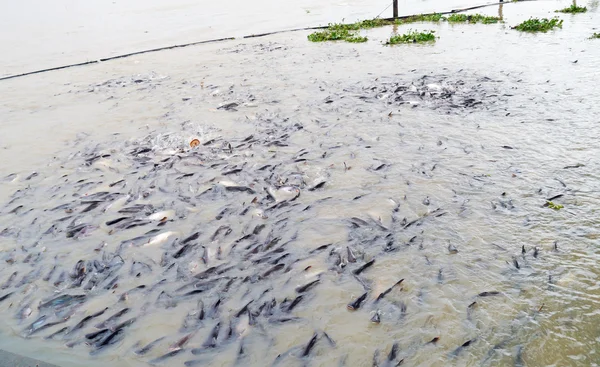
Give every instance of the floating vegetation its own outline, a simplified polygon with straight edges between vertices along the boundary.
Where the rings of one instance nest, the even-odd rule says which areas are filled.
[[[347,41],[345,42],[356,43],[360,43],[367,42],[368,40],[368,38],[363,36],[354,35],[344,39]]]
[[[399,19],[395,22],[398,24],[405,24],[419,22],[437,22],[442,21],[448,19],[445,17],[441,15],[443,14],[432,14],[426,15],[422,14],[403,19]]]
[[[497,23],[503,21],[498,17],[486,16],[479,14],[468,15],[460,14],[454,14],[449,17],[445,17],[441,14],[436,13],[432,14],[424,14],[412,16],[402,19],[391,20],[378,18],[360,21],[350,24],[330,23],[325,30],[312,33],[308,36],[308,40],[312,42],[337,41],[344,40],[348,42],[359,43],[365,42],[369,39],[358,35],[357,31],[365,29],[371,29],[391,25],[398,25],[409,24],[419,22],[435,22],[446,21],[455,23],[462,22],[489,24]]]
[[[542,19],[536,18],[531,18],[512,28],[524,32],[547,32],[555,28],[562,28],[563,20],[555,17],[551,19],[543,18]]]
[[[356,33],[352,33],[346,29],[326,29],[328,30],[313,33],[308,36],[308,40],[312,42],[336,41],[341,40],[347,40],[345,39],[356,37]]]
[[[587,7],[580,7],[575,4],[570,5],[572,6],[559,10],[554,11],[556,12],[565,13],[573,13],[571,14],[579,13],[583,13],[587,12]]]
[[[474,14],[470,15],[464,14],[453,14],[447,17],[447,21],[451,23],[469,23],[473,24],[477,23],[488,24],[493,24],[501,22],[502,20],[501,18],[492,16],[487,16],[480,14]]]
[[[600,39],[600,33],[595,33],[589,38],[592,39]]]
[[[418,43],[435,42],[435,38],[434,31],[431,30],[422,32],[418,32],[410,29],[407,33],[400,35],[396,35],[391,37],[386,43],[387,45],[391,45],[405,43]]]
[[[552,209],[556,210],[560,210],[560,209],[564,208],[564,206],[559,204],[556,204],[551,201],[547,201],[545,205],[543,206],[545,206]]]

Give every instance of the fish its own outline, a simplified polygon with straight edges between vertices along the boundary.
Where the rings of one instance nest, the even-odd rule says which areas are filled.
[[[360,267],[354,270],[353,273],[353,274],[358,275],[362,273],[362,272],[370,267],[375,263],[375,259],[372,259],[372,260],[364,264]]]
[[[297,287],[296,290],[297,293],[303,293],[309,290],[313,287],[317,285],[320,281],[321,280],[317,279],[303,286]]]
[[[195,355],[201,354],[203,352],[208,348],[212,348],[216,347],[216,344],[217,340],[220,330],[221,323],[217,321],[217,323],[213,328],[210,333],[209,336],[206,341],[202,344],[202,348],[195,348],[191,350],[191,353]]]
[[[399,346],[397,342],[394,342],[392,346],[387,358],[388,361],[390,362],[394,361],[397,357],[397,354]]]
[[[148,242],[142,244],[142,246],[158,246],[164,244],[172,237],[178,235],[178,233],[173,231],[168,231],[159,234],[155,236],[148,240]]]
[[[124,331],[122,329],[118,329],[116,330],[108,333],[106,336],[95,343],[94,346],[96,349],[89,353],[93,355],[97,353],[102,349],[107,346],[114,344],[123,339],[124,335]]]
[[[379,324],[381,322],[380,315],[380,310],[376,310],[376,311],[373,315],[370,320],[372,323]]]
[[[282,270],[285,266],[284,264],[277,264],[262,274],[261,278],[265,278],[267,277],[274,272]]]
[[[495,296],[500,294],[500,292],[496,291],[486,291],[478,294],[478,297],[482,297]]]
[[[348,262],[353,263],[357,262],[356,261],[356,257],[353,252],[350,248],[351,247],[347,246],[347,254]]]
[[[143,347],[134,351],[135,354],[140,355],[144,355],[150,351],[154,346],[166,338],[165,336],[158,338],[147,344]]]
[[[313,335],[305,347],[302,353],[302,357],[306,357],[308,356],[315,345],[318,339],[318,333],[314,333]]]
[[[42,310],[49,308],[53,308],[58,309],[68,307],[74,304],[79,304],[84,302],[87,296],[82,294],[80,295],[70,295],[66,294],[54,298],[44,302],[37,307]]]
[[[185,349],[174,349],[176,350],[169,351],[169,352],[151,360],[148,363],[152,365],[160,363],[169,358],[179,354],[185,351]]]
[[[474,310],[477,305],[477,302],[475,301],[471,303],[467,306],[467,319],[471,320],[472,314]]]
[[[4,284],[0,287],[1,289],[5,289],[9,288],[14,280],[18,274],[18,272],[16,271],[12,273]]]
[[[0,302],[1,302],[7,299],[13,295],[14,293],[15,292],[10,292],[1,296],[0,297]]]
[[[448,246],[448,250],[450,254],[457,254],[459,252],[457,248],[453,244],[449,244]]]
[[[292,311],[297,305],[301,300],[302,302],[303,296],[301,295],[299,295],[290,303],[286,310],[288,312]]]
[[[80,329],[88,323],[91,319],[95,318],[104,314],[107,309],[108,311],[108,307],[105,308],[95,313],[87,316],[85,317],[78,323],[69,330],[66,334],[67,335],[72,333],[75,331]]]
[[[354,301],[350,303],[347,305],[347,309],[353,311],[358,309],[364,301],[366,298],[368,294],[368,292],[366,292],[363,294]]]
[[[452,356],[456,356],[465,348],[471,345],[475,340],[473,339],[469,340],[468,340],[465,342],[460,346],[454,350],[451,354]]]
[[[391,292],[394,288],[395,287],[403,283],[404,279],[401,279],[398,281],[393,285],[389,288],[387,289],[383,292],[377,297],[375,302],[377,302],[384,298],[385,296]]]
[[[52,339],[57,336],[64,333],[68,330],[68,327],[65,326],[57,331],[43,338],[47,340]]]
[[[122,309],[111,316],[103,322],[96,325],[95,324],[95,328],[102,329],[106,327],[117,320],[119,318],[130,311],[130,308],[124,308]]]
[[[193,332],[186,335],[180,339],[169,346],[169,350],[177,350],[182,348],[195,334],[195,332]]]

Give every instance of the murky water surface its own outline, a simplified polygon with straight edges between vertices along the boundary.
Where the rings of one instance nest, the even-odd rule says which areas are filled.
[[[3,317],[1,347],[67,366],[94,365],[135,366],[141,365],[360,366],[383,365],[437,366],[598,365],[599,318],[598,251],[598,149],[596,72],[600,66],[600,43],[587,39],[600,19],[594,2],[587,14],[565,17],[564,29],[540,35],[521,34],[508,28],[531,16],[546,16],[566,2],[537,2],[504,5],[504,25],[419,24],[370,30],[368,44],[310,44],[304,32],[223,43],[148,55],[0,83],[3,134],[0,311]],[[410,28],[435,30],[440,37],[434,45],[382,46],[387,36]],[[545,205],[548,200],[564,207],[558,211]],[[496,14],[499,8],[486,8],[485,13]]]

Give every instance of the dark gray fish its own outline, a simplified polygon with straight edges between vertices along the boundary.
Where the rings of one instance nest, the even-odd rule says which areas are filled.
[[[110,333],[110,330],[106,328],[100,330],[95,332],[89,333],[84,336],[85,338],[86,339],[94,341],[94,340],[98,340],[108,333]]]
[[[173,254],[173,258],[175,258],[176,259],[184,256],[197,246],[197,244],[193,244],[189,243],[184,245],[177,251],[177,252]]]
[[[1,302],[7,299],[14,294],[14,292],[10,292],[2,296],[0,296],[0,302]]]
[[[7,280],[1,287],[1,289],[4,289],[9,288],[13,281],[16,277],[18,273],[17,271],[16,271],[12,273]]]
[[[381,311],[377,310],[376,311],[371,318],[370,321],[374,323],[379,324],[381,322],[380,317],[380,312]]]
[[[210,241],[213,241],[219,236],[223,233],[223,237],[225,237],[231,233],[233,231],[232,230],[229,226],[223,225],[216,230],[212,236],[211,235]]]
[[[535,259],[536,258],[539,256],[539,249],[536,247],[534,247],[534,251],[533,255]]]
[[[329,244],[323,245],[316,248],[310,251],[309,254],[311,254],[322,251],[326,249],[333,244],[331,243]]]
[[[113,323],[119,318],[123,315],[130,311],[130,308],[124,308],[119,311],[111,316],[103,322],[95,326],[96,328],[101,329],[105,328],[109,325]]]
[[[372,260],[364,264],[360,267],[359,268],[354,270],[353,273],[353,274],[358,275],[361,273],[365,270],[373,265],[375,261],[375,259],[372,259]]]
[[[465,342],[460,346],[454,350],[451,354],[452,356],[456,356],[465,348],[472,344],[475,340],[476,339],[472,339]]]
[[[196,348],[191,350],[192,354],[196,355],[201,353],[203,352],[208,348],[212,348],[216,347],[216,344],[217,340],[220,330],[221,323],[217,321],[217,323],[213,328],[206,341],[202,344],[202,348]]]
[[[520,266],[516,258],[513,258],[513,265],[514,265],[516,269],[520,269]]]
[[[467,310],[467,319],[470,320],[471,320],[472,316],[472,314],[474,310],[477,305],[477,301],[476,303],[475,301],[468,305]]]
[[[57,265],[54,265],[47,275],[42,279],[45,281],[49,281],[53,275],[57,268]]]
[[[524,367],[525,365],[522,354],[523,354],[523,347],[524,346],[520,345],[516,347],[515,359],[514,364],[515,367]]]
[[[368,292],[365,292],[365,293],[352,302],[347,305],[348,310],[352,310],[350,311],[356,310],[360,307],[362,303],[366,298],[368,294]]]
[[[314,347],[318,339],[318,333],[314,333],[314,334],[305,347],[302,353],[302,357],[307,357],[310,353],[311,351]]]
[[[52,339],[57,336],[64,333],[68,330],[68,327],[63,327],[57,331],[43,338],[47,340]]]
[[[303,286],[300,286],[296,288],[296,292],[299,293],[303,293],[309,290],[313,287],[317,285],[320,281],[321,280],[317,279]]]
[[[143,355],[147,353],[155,346],[160,342],[166,338],[163,336],[149,343],[143,347],[134,351],[135,354],[139,355]]]
[[[380,294],[377,298],[375,302],[377,302],[382,299],[394,289],[394,287],[395,287],[399,285],[405,280],[403,279],[401,279],[389,288]]]
[[[292,311],[303,298],[303,296],[301,295],[299,295],[290,303],[286,310],[288,312]]]
[[[284,264],[277,264],[262,274],[261,278],[265,278],[267,277],[274,272],[282,270],[285,266]]]
[[[86,295],[70,295],[66,294],[54,298],[40,304],[38,308],[41,310],[49,308],[54,308],[59,309],[68,307],[72,305],[83,303],[85,301]]]
[[[387,358],[387,360],[391,362],[396,360],[395,359],[397,358],[397,354],[399,346],[397,342],[395,342],[392,346]]]
[[[440,337],[434,337],[434,338],[427,342],[426,344],[435,344],[439,341]]]
[[[53,326],[61,324],[67,322],[70,316],[66,317],[53,322],[42,323],[39,327],[35,328],[28,329],[28,335],[30,336],[38,332]]]
[[[113,331],[123,329],[131,325],[136,321],[137,321],[137,317],[133,317],[133,318],[127,320],[119,324],[114,327],[108,329]]]
[[[326,183],[326,181],[321,181],[308,188],[308,191],[314,191],[318,189],[323,188]]]
[[[500,292],[496,291],[486,291],[478,294],[479,297],[482,297],[495,296],[500,294]]]
[[[117,275],[108,282],[104,288],[104,289],[108,290],[117,288],[118,287],[118,283],[119,276]]]
[[[124,332],[122,329],[118,329],[109,333],[103,338],[95,343],[94,346],[96,349],[89,353],[93,355],[96,354],[106,347],[115,344],[120,341],[124,338]]]
[[[243,306],[241,310],[236,313],[236,317],[240,317],[242,315],[247,312],[249,306],[253,301],[254,300],[250,300],[245,306]]]
[[[108,308],[107,306],[106,308],[95,313],[91,315],[89,315],[85,317],[78,323],[74,326],[66,333],[67,335],[72,333],[80,329],[87,324],[90,320],[99,316],[103,315]]]
[[[348,262],[353,263],[357,262],[356,261],[356,257],[353,252],[350,248],[351,247],[347,246],[347,254]]]
[[[186,238],[180,243],[185,244],[187,243],[195,240],[198,239],[201,233],[199,232],[195,232],[195,233]]]
[[[169,350],[175,350],[182,349],[182,348],[196,333],[197,332],[193,332],[186,335],[169,346]]]
[[[185,351],[185,349],[177,349],[167,353],[148,362],[148,363],[152,365],[165,361],[165,360],[181,353]]]

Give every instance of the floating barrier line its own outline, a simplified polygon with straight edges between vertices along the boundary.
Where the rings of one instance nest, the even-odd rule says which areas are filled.
[[[1,77],[0,81],[53,71],[98,63],[143,54],[173,49],[212,43],[234,40],[235,36],[223,38],[200,41],[177,45],[161,47],[139,51],[99,59],[95,60],[78,63],[49,68]],[[419,14],[402,16],[395,18],[383,18],[381,19],[389,21],[406,19],[421,15],[429,15],[440,14],[444,15],[458,13],[481,8],[498,5],[508,4],[517,2],[534,1],[540,0],[518,0],[516,1],[503,1],[492,3],[483,4],[461,9],[457,9],[445,12],[424,14]],[[317,26],[313,27],[307,27],[283,30],[243,36],[242,39],[257,38],[276,34],[312,30],[326,29],[329,26]]]

